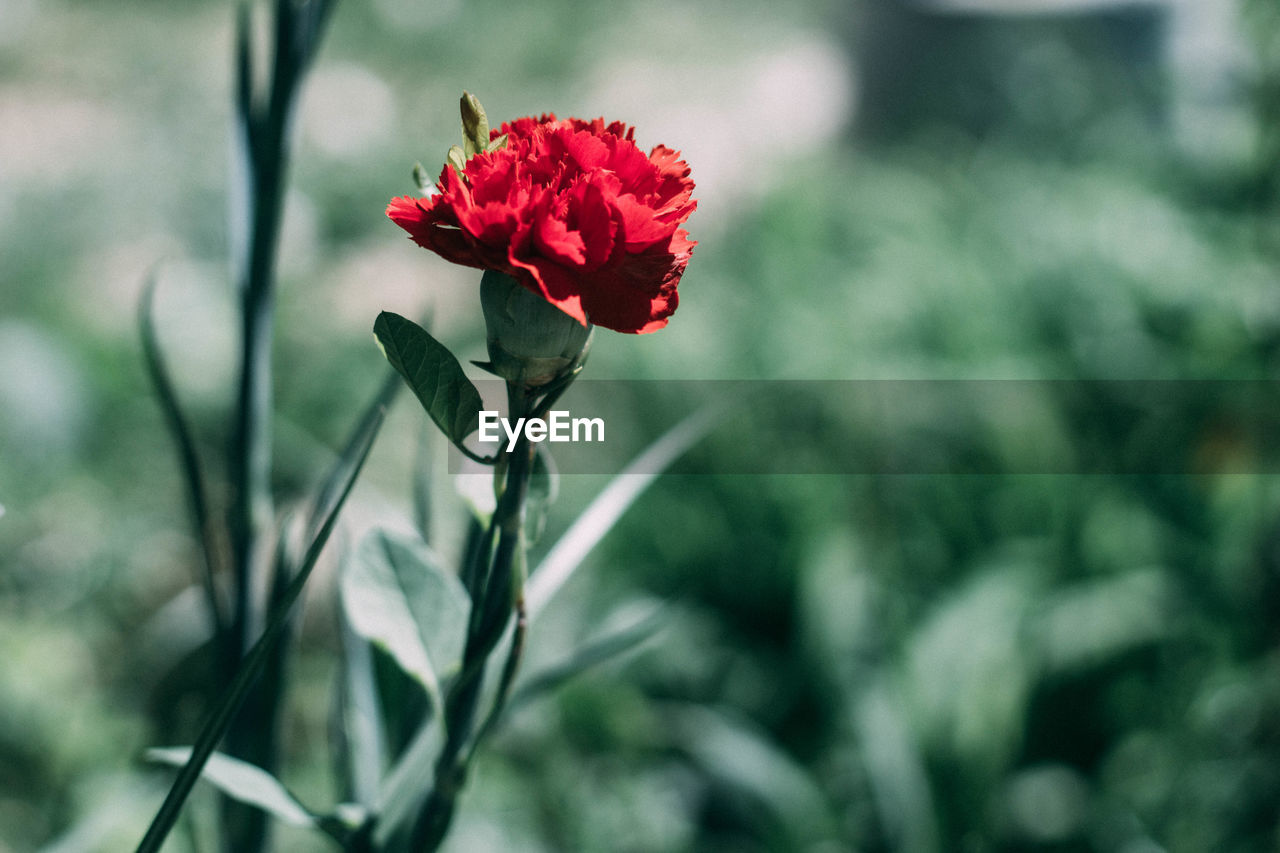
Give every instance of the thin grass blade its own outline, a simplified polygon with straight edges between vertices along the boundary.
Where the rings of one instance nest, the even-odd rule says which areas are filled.
[[[291,825],[306,828],[318,828],[318,817],[301,804],[293,794],[276,778],[256,766],[216,751],[209,759],[202,772],[203,779],[233,798],[256,807]],[[149,748],[144,756],[150,761],[181,767],[189,761],[193,750],[189,747]]]
[[[217,636],[221,636],[226,629],[226,618],[215,584],[217,551],[211,528],[204,468],[189,423],[183,412],[160,346],[154,323],[154,298],[159,279],[154,272],[148,277],[139,304],[139,330],[147,372],[153,386],[167,426],[175,444],[183,477],[191,521],[201,548],[203,568],[200,578]]]
[[[205,766],[245,698],[267,662],[289,623],[290,612],[315,566],[336,524],[341,508],[351,491],[372,447],[386,412],[380,412],[361,438],[357,459],[332,510],[325,518],[316,536],[310,544],[298,571],[281,597],[281,601],[272,613],[261,636],[246,656],[231,685],[212,715],[206,722],[192,749],[190,758],[180,772],[165,800],[137,849],[137,853],[158,853],[181,812],[182,807]]]
[[[654,442],[609,483],[555,544],[533,573],[525,589],[529,618],[533,619],[569,579],[592,549],[598,544],[634,502],[667,468],[713,428],[723,415],[724,405],[711,404],[690,415]]]
[[[331,467],[316,493],[308,512],[306,529],[308,538],[313,538],[321,520],[331,513],[336,500],[361,450],[362,440],[374,422],[383,418],[399,392],[402,382],[396,371],[388,371],[387,377],[379,390],[363,412],[347,440],[338,458]]]
[[[565,659],[530,676],[517,686],[506,708],[509,713],[555,690],[584,672],[634,651],[653,638],[668,624],[669,612],[665,606],[657,606],[628,624],[589,641]]]

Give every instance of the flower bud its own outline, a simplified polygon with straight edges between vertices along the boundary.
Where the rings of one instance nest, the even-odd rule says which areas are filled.
[[[465,162],[466,158],[463,149],[455,144],[449,150],[447,154],[447,162],[458,172],[459,176],[463,175],[465,168]]]
[[[462,122],[465,154],[468,158],[481,151],[485,151],[489,143],[490,129],[486,114],[477,98],[465,90],[460,101],[461,116]]]
[[[488,351],[493,371],[509,381],[531,387],[544,385],[570,372],[585,358],[593,329],[591,325],[585,326],[537,294],[525,288],[508,274],[486,269],[481,281],[481,304],[486,323]]]
[[[434,182],[421,163],[415,163],[412,174],[414,182],[417,186],[420,193],[427,196],[434,194],[435,190]]]

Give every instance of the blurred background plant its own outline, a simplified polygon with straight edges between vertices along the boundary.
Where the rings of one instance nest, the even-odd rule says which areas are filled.
[[[929,3],[624,2],[586,7],[560,0],[523,4],[351,0],[340,5],[299,109],[293,181],[285,199],[277,312],[274,494],[283,507],[307,493],[343,441],[354,411],[384,367],[368,331],[378,310],[432,317],[460,357],[484,357],[474,276],[426,257],[380,215],[388,196],[413,190],[407,164],[435,166],[458,134],[452,106],[464,86],[480,93],[493,117],[544,112],[622,118],[637,125],[640,144],[680,145],[698,180],[697,249],[674,321],[661,335],[611,341],[593,352],[592,377],[782,379],[1168,379],[1194,410],[1230,421],[1242,403],[1203,379],[1270,378],[1280,354],[1276,196],[1280,20],[1270,0],[935,0]],[[642,649],[516,711],[479,762],[449,850],[1273,851],[1280,826],[1280,486],[1253,445],[1210,430],[1148,474],[1044,475],[1018,466],[1028,447],[1053,440],[1073,459],[1114,438],[1072,432],[1079,405],[1124,411],[1124,399],[1079,399],[1080,383],[1042,383],[1034,417],[950,412],[930,435],[943,451],[996,466],[985,476],[673,475],[658,481],[605,540],[531,633],[529,672],[653,596],[678,602],[665,632]],[[203,449],[217,453],[236,378],[228,200],[234,10],[227,2],[3,0],[0,16],[0,506],[0,849],[121,850],[136,844],[167,781],[138,758],[149,745],[190,743],[204,709],[208,634],[194,587],[200,551],[185,525],[179,476],[135,343],[134,310],[145,273],[161,259],[155,319]],[[283,713],[281,775],[304,803],[332,803],[329,732],[339,654],[334,563],[326,559],[311,582]],[[421,418],[404,405],[394,410],[347,511],[340,546],[372,523],[410,525],[410,475]],[[748,431],[709,443],[699,470],[733,471],[780,436]],[[601,485],[598,477],[567,476],[543,541],[550,543]],[[446,476],[434,482],[436,548],[457,554],[461,514]],[[846,452],[840,400],[829,401],[837,429],[794,427],[815,458]],[[203,789],[171,848],[200,850],[217,810]],[[328,849],[326,841],[282,826],[278,849]],[[671,423],[655,410],[640,419],[655,435]],[[215,478],[214,503],[224,511],[231,491]]]

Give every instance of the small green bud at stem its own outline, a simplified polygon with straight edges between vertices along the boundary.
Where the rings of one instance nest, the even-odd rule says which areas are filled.
[[[468,92],[464,91],[460,103],[465,153],[468,158],[486,149],[489,143],[490,128],[485,111],[478,100]]]

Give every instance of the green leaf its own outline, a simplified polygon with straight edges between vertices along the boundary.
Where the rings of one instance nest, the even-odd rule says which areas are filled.
[[[859,679],[854,687],[847,688],[848,713],[873,803],[883,826],[896,827],[896,849],[934,853],[942,848],[934,798],[920,746],[902,709],[909,704],[887,672],[873,679]]]
[[[383,773],[387,737],[377,690],[374,668],[374,653],[369,643],[353,631],[344,611],[340,609],[339,618],[342,647],[342,682],[340,687],[338,713],[331,718],[331,742],[335,748],[335,765],[344,771],[344,795],[370,808],[374,803]]]
[[[232,798],[256,807],[291,825],[306,828],[319,828],[318,817],[310,812],[273,776],[256,766],[215,751],[202,770],[201,777]],[[148,749],[145,755],[147,760],[179,767],[186,764],[193,752],[190,747]]]
[[[447,162],[452,165],[459,175],[463,174],[467,157],[462,148],[456,145],[452,145],[447,153]]]
[[[464,142],[465,153],[468,158],[485,149],[489,142],[490,129],[486,113],[478,100],[468,92],[464,91],[460,101],[460,105]]]
[[[535,544],[541,536],[545,528],[548,511],[558,496],[559,484],[559,475],[551,456],[543,447],[539,445],[533,462],[528,489],[525,525],[526,540],[531,545]]]
[[[381,420],[394,401],[402,385],[394,371],[388,371],[384,381],[361,413],[360,417],[345,441],[342,449],[313,494],[306,515],[306,535],[308,539],[313,538],[323,519],[329,515],[333,509],[343,486],[358,461],[364,437],[375,423]]]
[[[146,368],[166,423],[173,437],[186,489],[191,526],[200,541],[203,564],[201,576],[205,597],[216,632],[220,634],[228,629],[215,581],[218,548],[213,539],[204,466],[199,454],[193,432],[184,414],[162,352],[153,319],[155,293],[158,282],[154,272],[146,282],[139,304],[139,329]]]
[[[775,744],[767,732],[728,711],[720,711],[711,707],[671,703],[664,707],[664,717],[673,740],[709,775],[724,785],[742,792],[773,812],[791,836],[785,849],[812,849],[826,841],[833,841],[837,835],[835,816],[823,790],[806,768]]]
[[[311,0],[304,8],[305,16],[303,26],[294,30],[301,30],[300,65],[309,64],[314,58],[329,20],[336,5],[336,0]]]
[[[425,543],[385,531],[373,531],[364,538],[342,576],[341,590],[344,609],[353,631],[387,652],[405,672],[422,684],[438,712],[441,706],[441,676],[449,673],[460,662],[470,606],[469,598],[456,577],[444,569]]]
[[[357,832],[368,816],[368,810],[358,804],[344,803],[337,805],[331,814],[316,814],[305,808],[279,780],[259,767],[222,753],[214,752],[201,772],[201,778],[235,800],[256,807],[289,825],[321,832],[342,843]],[[193,750],[189,747],[149,749],[145,755],[147,760],[182,768],[189,760]]]
[[[485,146],[484,150],[487,152],[492,152],[503,148],[507,143],[509,134],[504,133],[493,139]]]
[[[433,779],[434,767],[444,742],[442,726],[432,722],[423,726],[403,754],[384,779],[378,799],[377,820],[374,831],[375,850],[399,849],[391,845],[391,840],[402,832],[407,832],[407,824],[427,793],[426,780]]]
[[[382,410],[361,436],[354,457],[354,463],[331,510],[323,520],[296,573],[281,594],[278,603],[271,612],[261,635],[246,656],[213,712],[203,725],[186,763],[182,768],[137,849],[137,853],[158,853],[179,815],[187,797],[251,688],[261,675],[290,622],[290,611],[303,589],[337,523],[338,516],[369,454],[385,414]]]
[[[317,816],[318,827],[343,845],[343,850],[356,851],[367,851],[366,828],[371,815],[368,809],[357,803],[339,803],[330,814]]]
[[[466,376],[454,355],[416,323],[391,312],[382,312],[375,322],[374,333],[389,362],[405,379],[431,418],[451,441],[469,454],[462,444],[466,437],[477,428],[482,401],[478,391]]]
[[[608,484],[556,543],[532,574],[525,588],[527,610],[530,621],[569,579],[585,558],[632,504],[665,469],[704,436],[722,418],[723,406],[711,404],[687,417],[648,447]]]
[[[508,705],[509,712],[554,691],[572,679],[592,668],[603,664],[636,649],[652,638],[667,625],[670,615],[664,606],[644,608],[648,611],[638,617],[628,616],[625,624],[586,642],[565,659],[530,676],[517,687]],[[605,621],[616,621],[612,618]]]
[[[415,527],[424,540],[429,540],[431,536],[431,522],[433,505],[432,488],[435,477],[434,457],[432,442],[434,436],[424,422],[419,432],[411,478],[412,506]]]
[[[413,170],[413,177],[415,184],[420,192],[425,195],[430,193],[434,187],[434,182],[421,163],[415,163]]]
[[[236,115],[247,137],[254,121],[252,41],[251,26],[251,10],[248,2],[241,1],[237,6],[235,42],[235,63]]]

